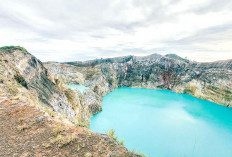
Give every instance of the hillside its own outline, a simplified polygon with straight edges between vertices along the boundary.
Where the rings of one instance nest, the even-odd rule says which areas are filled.
[[[136,153],[130,152],[122,145],[107,135],[94,133],[88,129],[89,118],[101,110],[101,98],[91,90],[87,90],[83,95],[77,90],[72,90],[66,87],[58,78],[52,77],[42,63],[35,57],[26,51],[26,49],[19,47],[4,47],[0,49],[0,142],[0,156],[6,157],[11,156],[90,156],[141,156]]]

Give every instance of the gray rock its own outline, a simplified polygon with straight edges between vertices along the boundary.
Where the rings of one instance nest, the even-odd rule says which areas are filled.
[[[44,121],[44,117],[42,116],[40,116],[36,118],[36,122],[42,123]]]

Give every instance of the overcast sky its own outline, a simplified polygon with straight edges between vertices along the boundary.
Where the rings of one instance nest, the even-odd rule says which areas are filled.
[[[43,61],[69,61],[82,60],[129,55],[146,55],[154,53],[164,54],[175,53],[183,57],[198,61],[212,61],[217,60],[232,59],[232,0],[0,0],[0,46],[11,45],[19,45],[24,47],[31,53]]]

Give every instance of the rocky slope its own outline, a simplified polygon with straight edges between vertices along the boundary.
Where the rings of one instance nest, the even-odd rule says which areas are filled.
[[[23,101],[16,99],[8,99],[0,97],[0,156],[3,157],[38,157],[42,156],[65,157],[133,157],[139,157],[140,155],[130,152],[124,147],[120,144],[111,138],[106,135],[102,134],[98,134],[93,132],[86,128],[82,127],[76,127],[72,125],[67,124],[55,121],[47,116],[45,112]]]
[[[195,97],[207,100],[230,107],[232,107],[232,60],[205,63],[193,62],[173,54],[163,56],[156,54],[143,57],[130,56],[105,59],[101,59],[83,62],[71,62],[59,64],[60,63],[46,63],[45,65],[49,72],[57,71],[56,75],[58,75],[67,81],[64,83],[73,83],[72,77],[66,74],[67,68],[68,67],[79,73],[83,76],[75,82],[89,87],[100,96],[103,96],[118,87],[140,87],[156,89],[166,89],[181,93],[186,93],[195,96]]]
[[[42,105],[47,106],[51,108],[55,111],[66,115],[66,116],[76,122],[76,114],[72,108],[72,106],[68,103],[67,99],[64,94],[61,93],[55,85],[55,84],[51,82],[48,78],[48,74],[47,70],[40,61],[23,49],[16,48],[12,48],[0,49],[0,81],[1,79],[0,89],[1,95],[10,97],[11,96],[18,96],[32,102],[36,104],[40,103]]]
[[[69,75],[65,75],[65,79],[60,77],[60,74],[56,75],[57,71],[49,74],[47,70],[41,62],[23,48],[11,46],[0,48],[0,130],[1,134],[0,139],[0,156],[78,156],[141,156],[137,154],[130,152],[116,141],[106,135],[97,134],[92,132],[88,129],[89,118],[101,110],[101,97],[90,89],[81,94],[78,90],[73,90],[67,87],[66,84],[73,83],[84,83],[82,82],[76,82],[75,79],[84,81],[83,74],[77,72],[70,68],[70,71],[66,71]]]

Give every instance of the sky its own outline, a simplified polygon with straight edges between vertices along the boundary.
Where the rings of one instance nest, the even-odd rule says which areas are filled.
[[[12,45],[25,47],[31,53],[42,61],[57,61],[61,62],[68,61],[80,61],[98,58],[104,58],[131,55],[141,56],[156,53],[163,55],[173,53],[195,61],[206,62],[219,60],[232,59],[232,0],[0,0],[0,46]]]

